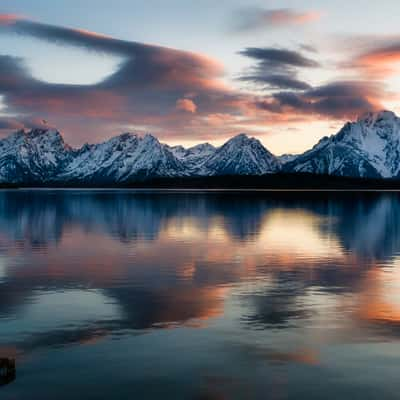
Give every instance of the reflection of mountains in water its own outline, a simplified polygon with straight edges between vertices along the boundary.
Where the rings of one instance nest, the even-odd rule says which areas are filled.
[[[262,284],[258,292],[241,293],[241,304],[247,305],[240,318],[247,326],[284,328],[291,324],[300,323],[311,317],[313,310],[305,300],[310,287],[336,294],[340,292],[353,293],[361,286],[366,271],[376,264],[361,262],[363,256],[381,259],[392,256],[398,251],[400,235],[395,221],[400,217],[400,199],[397,195],[355,194],[341,194],[255,193],[163,193],[92,191],[12,191],[0,193],[0,238],[18,243],[30,242],[34,246],[46,246],[62,240],[64,232],[74,226],[83,232],[106,234],[124,241],[156,240],[170,224],[178,226],[188,220],[197,225],[202,232],[212,229],[217,222],[235,243],[230,247],[220,243],[208,258],[198,256],[209,243],[198,243],[198,253],[191,246],[180,248],[172,243],[154,245],[131,258],[123,254],[109,254],[109,249],[99,249],[95,259],[79,254],[75,264],[63,254],[61,245],[48,259],[47,252],[33,258],[28,250],[26,262],[9,269],[6,277],[0,281],[0,315],[12,315],[18,309],[26,307],[39,288],[41,292],[87,287],[98,290],[104,298],[118,305],[119,311],[112,319],[102,318],[69,328],[61,326],[24,337],[16,345],[25,352],[39,348],[87,342],[114,333],[145,330],[150,328],[197,323],[222,314],[227,287],[242,280],[259,275],[272,277]],[[245,260],[254,256],[244,252],[242,262],[236,263],[235,254],[224,257],[219,255],[243,244],[239,242],[261,238],[277,209],[287,220],[286,232],[290,230],[290,215],[311,215],[317,217],[305,220],[307,224],[315,224],[322,236],[334,235],[345,249],[355,253],[357,260],[351,257],[340,259],[275,259],[281,254],[272,254],[268,260],[268,242],[260,259]],[[92,242],[82,243],[82,247],[96,245],[97,235]],[[163,246],[172,246],[170,255]]]
[[[263,228],[267,216],[275,210],[297,210],[310,213],[323,218],[317,227],[321,233],[335,235],[345,249],[350,250],[360,257],[373,257],[379,259],[393,256],[400,250],[400,227],[395,221],[400,220],[400,197],[395,194],[380,195],[371,193],[357,194],[327,194],[273,193],[225,192],[201,194],[197,193],[175,193],[103,191],[8,191],[0,194],[0,230],[8,240],[29,242],[32,246],[42,247],[60,240],[66,228],[74,226],[86,232],[105,233],[122,241],[132,242],[139,239],[152,240],[158,237],[161,229],[172,223],[182,223],[188,219],[202,230],[209,230],[217,219],[226,233],[235,241],[244,241],[258,238]],[[291,230],[289,224],[286,229]]]

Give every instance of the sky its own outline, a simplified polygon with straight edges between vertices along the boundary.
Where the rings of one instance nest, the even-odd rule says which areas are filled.
[[[113,0],[112,4],[106,0],[1,0],[0,7],[0,133],[3,137],[16,129],[54,126],[62,132],[67,142],[74,146],[101,141],[123,132],[153,133],[163,142],[188,146],[206,141],[219,145],[236,134],[243,133],[256,137],[275,154],[300,153],[311,147],[322,137],[336,133],[346,121],[356,119],[365,112],[386,109],[399,113],[400,75],[400,35],[398,31],[398,17],[400,6],[396,0],[371,1],[230,0],[189,2],[177,0]]]

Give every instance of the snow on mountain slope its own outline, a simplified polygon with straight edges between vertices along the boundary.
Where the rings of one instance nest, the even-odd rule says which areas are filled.
[[[298,156],[299,155],[288,154],[284,154],[282,155],[277,157],[279,161],[282,166],[286,164],[287,163],[294,161]]]
[[[186,172],[182,162],[178,159],[163,145],[153,136],[148,134],[142,137],[135,134],[126,133],[111,139],[103,143],[95,145],[87,145],[78,151],[74,159],[67,167],[63,173],[59,176],[59,180],[106,183],[119,183],[126,182],[154,177],[169,177],[184,176]]]
[[[0,184],[69,184],[73,183],[86,184],[113,184],[126,183],[160,177],[208,176],[223,175],[259,175],[283,171],[293,173],[303,172],[355,177],[382,178],[400,178],[400,119],[393,112],[385,111],[376,113],[369,113],[360,118],[356,122],[348,123],[335,135],[324,138],[310,150],[299,156],[287,156],[275,157],[256,139],[241,134],[227,141],[223,146],[216,148],[207,143],[198,145],[187,149],[181,146],[171,147],[161,143],[153,136],[149,134],[143,136],[126,133],[99,144],[85,146],[75,150],[66,145],[60,133],[54,129],[44,130],[19,131],[0,141]]]
[[[231,139],[222,146],[216,150],[214,154],[205,162],[200,171],[201,175],[231,175],[235,174],[242,175],[260,175],[268,173],[276,172],[281,168],[278,159],[272,154],[256,139],[250,138],[243,133]]]
[[[196,174],[202,167],[205,162],[216,152],[217,148],[208,143],[202,143],[187,149],[182,146],[168,147],[175,157],[181,161],[184,165],[186,170],[191,174]]]
[[[55,130],[45,130],[35,129],[27,132],[23,131],[19,131],[0,141],[0,183],[22,183],[28,181],[34,183],[52,182],[53,177],[63,170],[68,163],[73,159],[73,153],[70,147],[66,145],[60,133]]]
[[[394,113],[387,111],[383,111],[375,113],[369,113],[360,118],[356,122],[348,123],[334,136],[323,138],[314,148],[290,161],[285,165],[284,170],[292,172],[306,172],[344,176],[377,178],[378,177],[386,178],[399,177],[400,169],[400,119]]]

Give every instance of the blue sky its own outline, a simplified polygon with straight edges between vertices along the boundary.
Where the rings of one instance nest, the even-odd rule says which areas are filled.
[[[22,63],[30,79],[44,83],[26,93],[12,88],[2,89],[0,84],[2,129],[5,133],[18,124],[28,127],[44,118],[62,130],[68,140],[74,144],[101,140],[124,130],[152,131],[166,142],[191,144],[204,140],[220,143],[228,137],[243,131],[258,137],[276,153],[303,151],[321,137],[333,133],[344,122],[371,108],[390,108],[397,112],[397,95],[400,88],[400,81],[397,77],[397,56],[399,3],[391,0],[371,3],[367,1],[290,1],[232,0],[187,2],[181,1],[83,0],[1,0],[0,15],[12,15],[24,21],[78,30],[83,33],[87,31],[106,35],[115,39],[182,51],[186,58],[191,54],[207,57],[222,68],[217,72],[210,68],[210,62],[201,61],[198,69],[194,68],[187,90],[180,83],[160,88],[159,97],[153,84],[148,90],[134,85],[129,93],[101,84],[125,62],[127,56],[111,49],[106,51],[55,37],[50,29],[46,39],[25,29],[13,29],[5,21],[0,32],[1,55],[13,57],[14,63]],[[86,104],[96,97],[90,112],[80,112],[72,103],[82,89]],[[40,96],[51,96],[52,110],[27,100],[29,96]],[[287,78],[305,83],[303,88],[286,87]],[[245,52],[247,48],[277,50],[283,52],[250,53]],[[208,74],[205,81],[193,83],[195,73]],[[66,114],[53,105],[65,102]],[[292,58],[294,53],[318,65]],[[99,89],[105,101],[98,104]],[[70,86],[61,90],[53,84]],[[168,67],[179,61],[168,60]],[[217,96],[225,100],[213,103]],[[282,76],[286,83],[282,87]]]

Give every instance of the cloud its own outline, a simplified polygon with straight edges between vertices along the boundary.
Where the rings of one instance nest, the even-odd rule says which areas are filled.
[[[248,7],[238,11],[235,20],[234,29],[239,32],[243,32],[261,29],[275,29],[284,27],[305,25],[319,20],[322,16],[321,12],[313,11],[298,11],[286,8],[278,9],[267,9],[259,7]]]
[[[43,129],[51,127],[47,121],[36,118],[31,118],[22,116],[18,118],[0,116],[0,130],[8,131],[12,130],[12,131],[24,129]]]
[[[302,70],[322,68],[320,64],[309,56],[312,49],[301,47],[300,51],[273,47],[248,47],[238,53],[253,61],[253,66],[239,76],[237,80],[267,92],[262,95],[238,90],[224,83],[224,67],[218,62],[205,55],[132,41],[121,40],[82,29],[73,29],[44,24],[15,16],[0,15],[0,34],[28,36],[65,47],[77,47],[120,59],[119,66],[100,82],[93,84],[68,84],[52,83],[34,78],[23,59],[0,54],[0,95],[5,106],[2,122],[3,130],[41,125],[40,121],[48,120],[66,133],[67,141],[74,145],[106,138],[123,130],[143,130],[153,132],[164,139],[196,135],[206,139],[215,138],[215,132],[225,137],[240,130],[274,124],[310,120],[313,114],[333,119],[352,117],[361,112],[378,108],[387,93],[375,83],[368,81],[336,81],[314,87],[300,78]]]
[[[176,108],[181,111],[183,111],[191,113],[196,113],[197,109],[197,107],[195,103],[192,100],[188,99],[184,98],[186,99],[181,99],[177,100],[176,104]]]
[[[239,80],[253,83],[263,88],[278,89],[306,90],[312,88],[309,84],[297,78],[299,68],[316,68],[320,65],[315,61],[302,55],[300,52],[285,49],[273,48],[267,48],[249,47],[238,53],[256,61],[256,65],[247,72],[240,76]]]
[[[136,42],[120,40],[79,29],[72,29],[44,24],[28,20],[2,16],[0,20],[0,34],[17,34],[32,37],[61,45],[78,47],[122,58],[122,61],[117,69],[99,83],[89,85],[55,84],[33,78],[22,59],[4,55],[0,57],[0,95],[4,95],[4,102],[9,113],[53,120],[61,128],[70,128],[75,124],[82,126],[100,125],[99,129],[106,129],[119,124],[135,126],[144,126],[148,129],[171,131],[183,130],[197,117],[203,117],[210,113],[238,113],[238,105],[242,102],[241,95],[223,84],[224,69],[220,63],[204,55]],[[191,99],[186,99],[188,92]]]
[[[257,108],[275,113],[280,113],[313,114],[335,119],[346,118],[353,118],[369,110],[376,110],[384,108],[379,100],[383,97],[384,93],[380,86],[369,82],[355,81],[336,81],[310,89],[301,93],[289,91],[275,93],[255,103]]]
[[[400,70],[400,40],[396,41],[398,42],[385,44],[368,50],[358,55],[348,66],[359,69],[369,76],[371,77],[380,79],[391,75],[398,74]]]
[[[15,24],[20,17],[14,14],[0,14],[0,26],[2,25],[4,25],[2,26]]]
[[[0,117],[0,130],[6,130],[4,129],[11,130],[21,129],[25,126],[18,121],[14,119],[5,117]]]
[[[0,55],[0,91],[4,93],[8,93],[21,88],[25,85],[29,83],[30,79],[29,74],[21,58],[4,55]]]
[[[307,83],[284,74],[279,75],[271,74],[266,73],[265,75],[261,72],[259,72],[254,74],[246,75],[240,77],[239,80],[246,82],[251,82],[255,84],[264,88],[275,89],[281,89],[304,90],[309,89],[312,87]]]
[[[300,49],[301,49],[308,52],[314,53],[318,53],[318,52],[317,48],[312,45],[308,44],[304,44],[304,43],[299,45]]]
[[[400,35],[396,34],[353,34],[349,35],[336,35],[331,42],[331,50],[340,49],[343,60],[337,64],[338,68],[347,73],[350,72],[354,74],[363,75],[365,79],[369,79],[385,81],[385,79],[400,72]]]
[[[299,117],[307,118],[314,116],[337,120],[356,118],[359,114],[384,108],[381,101],[389,96],[383,84],[375,79],[369,80],[365,79],[355,80],[346,79],[329,81],[318,86],[314,86],[298,78],[301,69],[314,69],[322,67],[319,63],[297,51],[275,48],[254,48],[243,49],[239,54],[255,60],[254,66],[240,76],[239,80],[252,83],[257,87],[267,92],[263,97],[256,99],[253,105],[258,112],[262,111],[279,117],[271,117],[278,122],[282,120],[281,116]]]
[[[36,38],[61,45],[67,45],[85,48],[92,51],[101,52],[110,55],[121,56],[126,60],[121,64],[120,69],[107,80],[106,84],[120,83],[123,78],[129,78],[131,84],[144,84],[143,78],[152,79],[152,83],[158,85],[164,84],[172,78],[172,82],[182,81],[193,85],[200,84],[218,84],[214,82],[206,82],[211,78],[216,79],[224,74],[222,65],[210,58],[199,54],[171,49],[164,47],[150,45],[138,42],[121,40],[81,29],[73,29],[44,24],[24,19],[15,19],[13,23],[0,24],[4,32],[12,32]]]
[[[293,67],[317,67],[320,65],[315,61],[310,59],[304,56],[298,52],[285,49],[275,48],[266,48],[250,47],[238,52],[244,56],[249,57],[263,63],[264,65],[272,67],[292,66]]]

